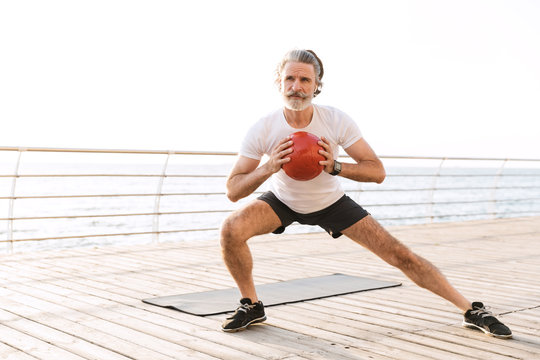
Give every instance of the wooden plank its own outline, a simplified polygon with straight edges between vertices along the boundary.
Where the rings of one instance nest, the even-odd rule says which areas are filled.
[[[28,354],[23,351],[10,346],[0,341],[0,355],[3,360],[36,360],[37,358]]]
[[[11,312],[38,321],[42,324],[58,330],[68,332],[73,335],[130,358],[170,360],[175,356],[167,356],[161,353],[159,349],[156,351],[148,348],[131,339],[125,337],[123,333],[110,333],[107,324],[99,328],[90,327],[81,323],[83,316],[76,312],[71,311],[56,304],[48,303],[38,299],[11,292],[8,299],[3,299],[0,303],[2,307],[7,309]],[[54,358],[63,359],[63,357],[52,357]],[[33,355],[32,351],[26,351]]]
[[[24,352],[35,357],[35,358],[47,360],[52,359],[83,360],[84,358],[67,351],[48,343],[23,333],[4,325],[0,324],[0,337],[5,344]]]
[[[509,341],[502,341],[498,339],[486,337],[482,332],[472,332],[466,328],[452,327],[442,327],[435,330],[424,330],[419,333],[423,336],[449,343],[451,345],[456,345],[461,347],[463,353],[471,354],[477,358],[502,359],[514,358],[521,359],[530,359],[535,357],[538,353],[531,350],[528,346],[524,347],[520,341],[511,340]],[[466,346],[463,347],[465,343],[464,339],[466,339]]]
[[[104,332],[110,335],[122,334],[122,338],[147,348],[174,358],[178,354],[194,357],[195,355],[199,358],[221,357],[225,359],[247,359],[246,354],[205,340],[180,333],[176,329],[160,326],[124,315],[116,311],[112,311],[105,307],[91,306],[100,304],[93,304],[70,298],[65,298],[37,288],[18,286],[17,291],[28,296],[36,296],[50,304],[65,304],[63,312],[69,314],[70,319],[88,327]],[[181,345],[182,342],[188,342],[191,348]],[[211,357],[203,356],[204,352]]]
[[[433,359],[428,356],[421,355],[416,351],[412,351],[398,347],[390,347],[377,343],[379,342],[366,341],[363,339],[336,332],[318,328],[312,324],[307,324],[294,318],[290,318],[286,316],[281,316],[275,313],[271,313],[271,319],[267,322],[272,326],[279,327],[293,332],[303,334],[318,339],[325,339],[329,341],[333,344],[338,344],[342,347],[355,350],[363,353],[360,358],[368,358],[371,356],[385,356],[392,359],[415,359],[422,360]]]
[[[129,358],[96,345],[78,337],[45,325],[39,323],[39,322],[22,317],[15,317],[3,310],[0,310],[0,322],[11,328],[24,334],[43,341],[82,357],[86,359],[105,360],[125,360]]]

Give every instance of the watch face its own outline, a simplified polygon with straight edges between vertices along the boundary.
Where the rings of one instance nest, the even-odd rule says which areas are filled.
[[[341,163],[336,160],[335,159],[334,164],[333,171],[329,174],[334,176],[339,174],[341,171]]]

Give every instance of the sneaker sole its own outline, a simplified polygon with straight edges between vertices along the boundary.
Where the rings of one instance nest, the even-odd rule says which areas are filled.
[[[250,325],[263,322],[268,318],[265,316],[263,316],[263,317],[255,319],[251,321],[245,325],[244,326],[232,329],[228,329],[222,328],[222,331],[227,332],[235,332],[242,331],[248,328]]]
[[[492,333],[487,330],[472,323],[469,323],[465,321],[463,321],[462,326],[468,328],[477,329],[482,331],[486,334],[490,336],[503,339],[507,339],[512,338],[512,334],[508,335],[500,335]]]

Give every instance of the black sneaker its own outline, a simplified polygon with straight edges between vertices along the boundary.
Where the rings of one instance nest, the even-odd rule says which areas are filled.
[[[494,317],[492,313],[486,310],[482,302],[472,302],[472,309],[467,310],[464,315],[463,326],[478,329],[489,335],[499,338],[512,338],[512,333],[510,329]]]
[[[244,298],[240,300],[240,305],[233,314],[224,321],[222,325],[222,330],[226,332],[234,332],[246,329],[249,325],[262,322],[266,320],[266,316],[264,311],[264,307],[261,300],[254,304],[253,305],[250,298]]]

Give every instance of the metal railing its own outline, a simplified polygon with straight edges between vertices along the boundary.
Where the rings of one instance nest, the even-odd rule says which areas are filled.
[[[6,243],[10,252],[16,243],[32,243],[55,240],[57,246],[65,246],[67,240],[78,240],[75,244],[90,244],[99,238],[153,237],[153,241],[168,240],[174,237],[190,238],[185,234],[216,232],[224,216],[264,191],[264,186],[251,196],[234,205],[226,200],[224,185],[227,173],[237,154],[233,152],[208,152],[84,149],[32,148],[0,147],[0,204],[5,203],[8,216],[0,218],[5,230],[0,230],[0,243]],[[382,156],[388,171],[387,180],[381,185],[359,183],[343,179],[343,185],[347,193],[358,201],[384,224],[401,224],[468,219],[536,215],[540,214],[540,159],[522,159],[435,157]],[[115,224],[113,219],[123,219]],[[79,158],[86,156],[82,164]],[[87,158],[93,154],[98,158]]]

